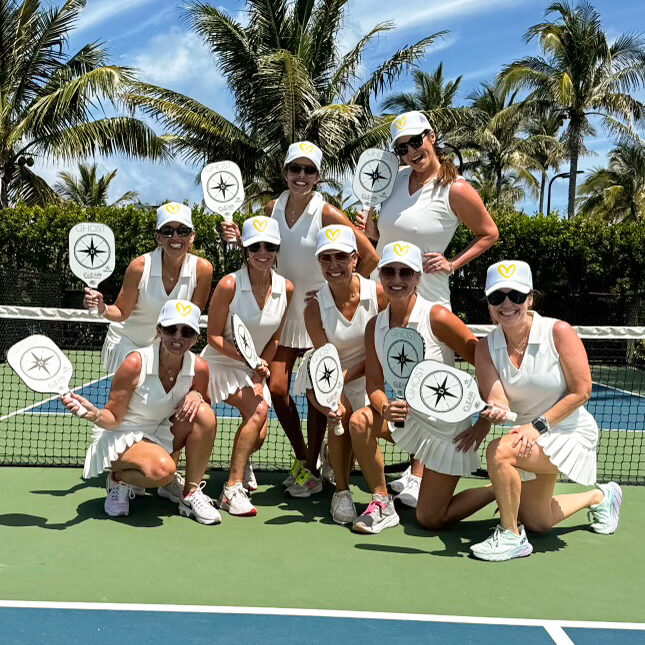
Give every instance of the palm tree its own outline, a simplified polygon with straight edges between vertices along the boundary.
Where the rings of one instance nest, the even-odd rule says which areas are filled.
[[[387,140],[389,120],[374,118],[370,105],[371,99],[390,87],[397,78],[421,58],[429,45],[445,32],[436,33],[400,50],[383,62],[361,83],[357,83],[356,75],[366,47],[379,35],[394,28],[391,22],[377,24],[343,56],[338,51],[337,36],[342,24],[348,0],[247,0],[247,21],[243,24],[233,19],[224,11],[206,2],[191,0],[187,6],[185,16],[190,26],[208,45],[235,99],[235,123],[188,96],[146,84],[138,84],[128,98],[133,105],[139,106],[162,121],[168,130],[175,150],[187,160],[199,166],[213,160],[232,159],[238,163],[247,182],[249,200],[275,194],[283,187],[282,162],[288,145],[294,141],[307,139],[319,145],[323,151],[327,176],[338,176],[351,170],[366,147],[383,144]]]
[[[593,115],[599,116],[604,130],[622,137],[635,137],[632,122],[644,118],[643,104],[629,94],[642,86],[645,79],[645,42],[641,36],[625,34],[618,36],[610,46],[602,27],[599,14],[588,2],[582,1],[574,7],[564,1],[551,4],[544,15],[557,14],[556,22],[545,22],[532,26],[525,34],[526,42],[538,38],[543,55],[523,58],[504,67],[499,77],[508,88],[531,89],[527,102],[536,112],[560,109],[568,122],[564,138],[570,165],[568,212],[569,219],[575,214],[576,178],[579,158],[585,135],[595,133],[589,118]]]
[[[627,220],[636,221],[645,220],[645,146],[641,143],[621,142],[610,152],[608,168],[597,168],[590,173],[580,188],[579,215],[597,215],[611,223]]]
[[[97,179],[97,164],[87,165],[79,162],[79,175],[78,179],[70,173],[63,171],[58,173],[60,179],[55,186],[55,190],[64,199],[88,207],[106,205],[108,196],[109,185],[114,179],[117,173],[115,169]],[[134,191],[128,191],[111,204],[115,206],[138,201],[138,193]]]
[[[40,6],[40,0],[0,0],[0,208],[21,199],[29,203],[42,203],[57,196],[44,180],[31,170],[35,159],[56,159],[66,161],[95,154],[122,153],[131,156],[143,156],[158,159],[167,157],[166,145],[146,124],[131,116],[117,116],[94,118],[93,111],[103,101],[117,110],[122,104],[119,97],[124,88],[135,79],[129,68],[110,65],[105,51],[96,43],[86,45],[69,57],[66,51],[68,35],[86,4],[86,0],[67,0],[61,7],[45,9]]]
[[[463,76],[458,77],[453,81],[446,81],[443,72],[443,63],[439,63],[434,72],[429,73],[416,69],[413,75],[415,87],[414,92],[399,92],[391,94],[383,101],[383,109],[388,112],[398,113],[415,110],[424,112],[439,134],[442,141],[450,141],[450,134],[460,130],[465,127],[476,127],[480,124],[481,118],[477,111],[467,107],[454,107],[453,104]]]
[[[501,180],[501,184],[499,183],[498,178],[485,169],[474,169],[469,175],[469,182],[476,189],[487,208],[496,207],[506,207],[513,208],[516,203],[524,198],[526,193],[522,185],[522,180],[517,174],[510,172],[505,172]]]

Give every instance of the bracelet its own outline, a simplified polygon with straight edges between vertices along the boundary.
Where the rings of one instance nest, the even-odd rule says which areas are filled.
[[[453,263],[449,261],[449,265],[450,269],[448,274],[451,275],[453,275],[455,270],[454,267]]]

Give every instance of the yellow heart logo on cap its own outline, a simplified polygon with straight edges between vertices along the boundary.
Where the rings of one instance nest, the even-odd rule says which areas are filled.
[[[314,151],[314,145],[312,144],[305,143],[301,143],[299,147],[303,151],[307,153],[310,153]]]
[[[406,117],[404,116],[397,119],[394,121],[394,125],[397,130],[402,130],[406,123]]]
[[[406,255],[409,251],[410,248],[408,244],[404,246],[399,244],[395,244],[394,246],[394,250],[397,255],[401,256]]]
[[[262,232],[267,228],[268,222],[265,220],[254,220],[253,222],[253,226],[257,231]]]
[[[165,208],[168,212],[172,214],[175,214],[179,212],[181,207],[179,204],[173,203],[168,203]]]
[[[181,303],[177,303],[176,308],[179,314],[183,316],[187,316],[191,313],[192,309],[192,306],[188,305],[184,305]]]
[[[325,233],[327,238],[331,241],[335,241],[338,237],[340,235],[340,231],[341,230],[338,229],[334,230],[327,230]]]
[[[498,268],[498,271],[502,277],[507,279],[511,277],[515,273],[516,269],[516,264],[512,264],[508,266],[504,265],[500,265]]]

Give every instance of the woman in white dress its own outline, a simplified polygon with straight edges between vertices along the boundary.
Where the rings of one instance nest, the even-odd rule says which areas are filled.
[[[216,431],[216,420],[208,399],[208,368],[204,360],[189,351],[198,338],[200,310],[191,302],[184,300],[170,300],[165,303],[158,316],[158,338],[149,346],[131,351],[113,376],[108,403],[101,411],[84,398],[74,393],[62,401],[71,412],[77,412],[81,403],[88,411],[84,418],[95,424],[92,443],[87,451],[83,477],[92,478],[107,470],[105,511],[110,516],[129,515],[130,499],[147,488],[168,486],[173,480],[176,464],[172,456],[186,449],[186,481],[178,502],[180,514],[188,517],[193,516],[199,523],[212,524],[222,521],[210,499],[202,491],[205,484],[203,479],[213,447]]]
[[[381,286],[355,272],[357,261],[357,245],[353,230],[347,226],[326,226],[318,233],[316,254],[322,274],[326,283],[306,306],[304,314],[307,331],[316,349],[330,342],[336,346],[343,370],[344,384],[342,398],[337,413],[322,407],[316,402],[307,373],[306,358],[301,364],[296,381],[295,389],[297,393],[307,388],[308,399],[331,420],[340,419],[347,432],[338,437],[333,431],[328,432],[329,461],[333,470],[336,488],[331,504],[332,519],[339,524],[349,524],[357,517],[349,486],[349,473],[352,457],[352,449],[349,431],[349,419],[354,411],[369,405],[365,385],[365,329],[369,320],[386,307],[387,303]],[[301,487],[298,480],[286,491],[295,496],[307,496],[308,489]]]
[[[450,297],[449,276],[486,251],[497,241],[499,235],[497,227],[475,189],[457,173],[455,166],[443,157],[437,145],[436,136],[425,115],[417,110],[398,115],[391,125],[391,146],[402,162],[391,196],[382,204],[377,221],[364,213],[356,225],[361,226],[365,223],[367,236],[378,242],[377,250],[380,255],[386,245],[397,240],[411,241],[421,248],[423,260],[423,271],[418,288],[419,295],[431,302],[451,308]],[[391,484],[403,503],[415,507],[423,467],[417,460],[401,479]],[[460,224],[464,224],[473,233],[473,240],[449,260],[444,254]]]
[[[156,325],[159,312],[166,301],[173,299],[189,300],[203,310],[210,292],[213,270],[209,262],[190,253],[195,238],[191,209],[182,204],[171,202],[157,208],[155,240],[159,246],[152,252],[136,258],[128,265],[120,292],[114,304],[108,305],[100,292],[86,288],[84,302],[86,308],[96,307],[101,316],[110,321],[102,352],[102,359],[105,370],[110,374],[116,371],[124,359],[133,349],[150,346],[156,335]]]
[[[288,487],[293,484],[303,467],[307,467],[307,489],[312,490],[318,488],[317,461],[326,427],[326,418],[309,403],[307,421],[307,443],[304,442],[297,407],[289,392],[292,372],[295,362],[312,344],[305,327],[304,312],[307,294],[318,291],[324,284],[315,256],[317,234],[321,228],[334,224],[354,227],[342,211],[324,201],[323,196],[314,189],[321,180],[322,151],[314,143],[304,141],[291,144],[284,161],[284,172],[287,188],[278,199],[271,201],[266,208],[266,215],[275,219],[279,226],[282,250],[277,267],[278,272],[294,284],[294,297],[287,314],[278,349],[270,365],[271,376],[269,382],[273,406],[280,422],[292,446],[295,456],[291,472],[283,484]],[[358,272],[366,278],[376,266],[379,257],[363,232],[355,231],[360,262]],[[239,234],[235,226],[224,227],[227,239]]]
[[[622,495],[620,487],[611,481],[586,492],[553,496],[559,472],[579,484],[590,485],[596,481],[596,457],[598,427],[593,417],[583,406],[590,398],[592,387],[591,374],[584,346],[574,329],[564,321],[543,317],[531,310],[533,282],[529,264],[515,260],[494,263],[488,269],[485,291],[491,317],[498,326],[476,349],[476,370],[482,396],[493,408],[481,413],[494,422],[501,420],[509,408],[518,415],[517,425],[505,436],[490,443],[487,449],[487,462],[500,513],[500,524],[489,539],[470,547],[473,553],[479,559],[497,561],[526,556],[533,551],[524,531],[547,532],[555,525],[580,510],[589,509],[594,532],[612,534],[617,528]]]
[[[202,353],[210,368],[209,390],[213,404],[222,401],[240,410],[241,424],[235,436],[228,478],[218,505],[232,515],[253,516],[258,512],[249,499],[248,493],[257,487],[250,463],[250,456],[261,448],[267,434],[268,425],[267,420],[271,399],[266,381],[270,374],[269,366],[276,352],[294,289],[290,281],[277,274],[274,268],[280,249],[280,232],[276,221],[263,215],[246,219],[243,226],[242,243],[245,253],[245,263],[242,268],[220,280],[211,299],[208,317],[208,345]],[[230,317],[234,313],[240,317],[248,329],[262,363],[255,371],[248,367],[234,345]]]
[[[459,423],[449,423],[427,418],[409,409],[405,400],[389,401],[385,392],[383,370],[385,334],[392,327],[408,327],[416,330],[425,341],[425,357],[453,366],[455,351],[472,364],[477,340],[463,322],[443,305],[428,301],[416,292],[421,277],[422,261],[420,249],[409,242],[399,241],[385,246],[379,266],[379,277],[390,305],[368,323],[365,335],[366,357],[366,384],[370,405],[354,413],[350,420],[352,447],[372,494],[372,501],[363,514],[354,521],[353,530],[366,533],[378,533],[383,529],[398,524],[399,519],[391,496],[387,493],[383,461],[377,439],[382,438],[395,442],[403,450],[415,455],[424,466],[417,508],[417,520],[423,527],[439,530],[470,515],[492,501],[495,496],[490,486],[470,489],[454,494],[459,478],[471,474],[479,465],[477,448],[490,429],[490,421],[480,418],[472,427],[469,419]],[[403,427],[395,427],[395,422],[405,422]]]

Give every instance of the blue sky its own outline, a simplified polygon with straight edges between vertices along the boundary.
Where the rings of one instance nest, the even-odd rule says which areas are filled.
[[[536,52],[536,45],[524,43],[522,37],[528,27],[543,20],[547,0],[349,0],[346,23],[340,36],[341,49],[346,50],[379,21],[393,20],[398,28],[382,36],[368,49],[363,68],[369,72],[380,62],[402,47],[435,32],[449,30],[451,34],[429,49],[420,67],[431,72],[441,60],[448,79],[463,75],[458,104],[483,81],[491,81],[504,63]],[[114,63],[138,68],[141,79],[189,95],[232,119],[233,101],[212,57],[196,35],[189,31],[181,16],[180,0],[88,0],[86,9],[76,30],[71,33],[70,48],[74,51],[87,42],[103,41]],[[102,171],[118,168],[111,195],[112,200],[127,190],[138,190],[143,201],[155,203],[165,199],[201,201],[201,190],[193,181],[200,169],[176,160],[168,165],[111,157],[97,160]],[[609,37],[645,28],[645,3],[631,0],[596,0],[592,3],[600,13]],[[582,169],[604,165],[613,142],[599,131],[598,137],[585,143],[598,155],[582,160]],[[566,209],[566,180],[554,183],[551,208]],[[243,0],[226,0],[216,5],[238,19],[244,20]],[[38,169],[51,183],[55,181],[60,164],[40,165]],[[395,86],[396,91],[412,89],[410,78],[404,75]],[[529,213],[535,210],[534,202],[528,200],[524,205]],[[43,0],[43,4],[62,4],[55,0]],[[638,98],[645,101],[645,93],[641,91]]]

